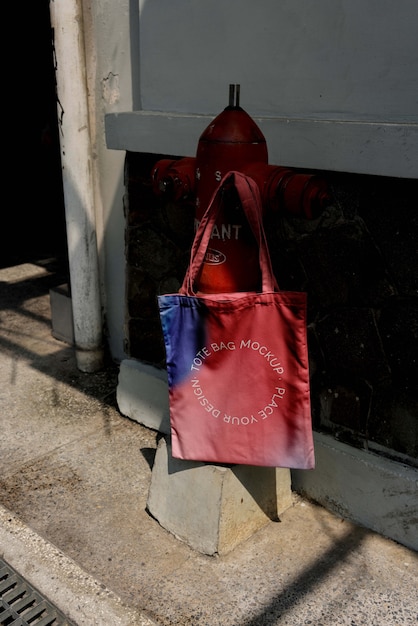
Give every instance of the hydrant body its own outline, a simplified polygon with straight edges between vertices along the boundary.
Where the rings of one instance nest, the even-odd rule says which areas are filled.
[[[267,164],[268,160],[266,140],[255,122],[238,104],[232,103],[215,118],[202,134],[199,140],[196,155],[196,197],[195,230],[198,226],[221,179],[231,170],[242,171],[252,163],[256,162]],[[254,291],[260,288],[260,275],[258,259],[258,250],[255,240],[240,206],[232,197],[225,194],[220,215],[213,229],[211,241],[199,279],[199,290],[205,293],[244,291]]]
[[[200,136],[195,157],[187,157],[176,161],[164,160],[158,162],[153,169],[152,175],[155,193],[169,193],[174,200],[195,196],[195,231],[198,226],[222,178],[231,170],[240,171],[254,179],[259,187],[264,210],[282,210],[312,218],[328,200],[327,185],[323,180],[309,174],[297,174],[289,168],[268,165],[268,153],[265,137],[255,122],[239,105],[239,85],[230,85],[229,105],[209,125]],[[257,244],[238,201],[234,194],[225,190],[220,214],[213,229],[210,243],[198,281],[197,290],[203,293],[215,293],[245,291],[256,291],[260,289],[260,275]]]

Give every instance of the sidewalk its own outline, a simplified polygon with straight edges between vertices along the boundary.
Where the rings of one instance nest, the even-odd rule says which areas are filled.
[[[76,624],[90,626],[304,626],[400,626],[418,623],[418,555],[413,551],[337,517],[318,506],[294,497],[294,506],[285,513],[280,522],[272,522],[225,557],[208,557],[195,552],[162,528],[145,510],[158,434],[120,415],[115,400],[118,369],[112,364],[98,374],[84,374],[77,370],[72,348],[52,337],[49,290],[64,280],[53,263],[43,262],[0,269],[0,545],[0,555]]]

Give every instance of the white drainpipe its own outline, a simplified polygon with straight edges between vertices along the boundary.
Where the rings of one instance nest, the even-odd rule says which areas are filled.
[[[96,237],[92,148],[90,137],[83,25],[82,0],[50,0],[51,23],[54,30],[54,43],[57,69],[56,74],[58,97],[58,115],[60,122],[60,139],[67,235],[76,360],[78,369],[85,372],[98,371],[103,365],[102,324],[97,242]]]

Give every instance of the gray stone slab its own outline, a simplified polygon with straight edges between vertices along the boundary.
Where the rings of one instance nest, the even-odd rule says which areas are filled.
[[[148,427],[163,433],[170,434],[167,372],[133,359],[126,359],[121,362],[117,391],[117,400],[119,409],[122,414]]]
[[[315,433],[316,468],[311,472],[292,470],[292,487],[305,496],[319,502],[345,518],[352,520],[391,538],[414,550],[418,550],[418,470],[375,454],[354,448],[323,434]]]

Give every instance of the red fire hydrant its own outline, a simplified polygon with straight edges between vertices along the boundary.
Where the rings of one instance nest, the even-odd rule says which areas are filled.
[[[230,85],[229,104],[209,125],[199,138],[196,156],[173,160],[161,160],[153,167],[152,176],[154,189],[157,194],[165,194],[177,201],[195,196],[195,229],[199,223],[207,208],[213,194],[225,174],[232,170],[240,171],[255,180],[259,188],[264,210],[283,211],[309,219],[316,217],[331,200],[326,181],[316,175],[297,173],[291,169],[268,164],[268,153],[265,137],[254,121],[239,105],[240,85]],[[199,280],[199,291],[203,293],[214,293],[258,290],[260,279],[257,248],[254,237],[238,202],[226,189],[221,214],[212,232],[211,241]]]

